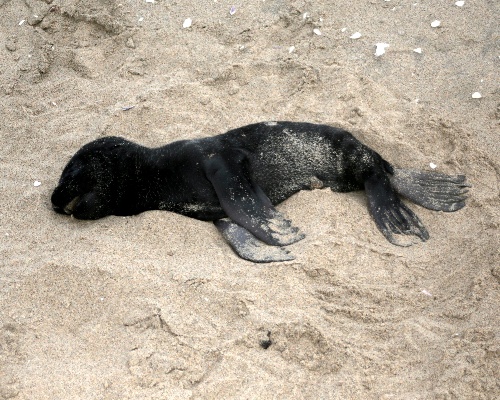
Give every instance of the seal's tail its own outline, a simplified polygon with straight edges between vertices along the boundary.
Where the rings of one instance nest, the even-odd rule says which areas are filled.
[[[470,185],[466,183],[466,177],[462,175],[451,176],[439,173],[426,172],[404,169],[392,168],[392,172],[389,176],[392,187],[401,195],[415,203],[431,210],[450,212],[456,211],[464,207]]]

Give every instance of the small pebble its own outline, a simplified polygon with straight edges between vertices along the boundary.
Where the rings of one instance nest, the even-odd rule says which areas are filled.
[[[41,182],[39,181],[34,181],[34,187],[37,187],[41,185]]]
[[[477,99],[482,98],[482,96],[480,92],[475,92],[472,94],[472,98]]]
[[[317,28],[316,28],[312,30],[314,31],[313,32],[317,35],[322,35],[321,31]]]
[[[430,168],[435,169],[437,168],[437,165],[431,162],[430,165],[429,163]]]
[[[295,46],[290,46],[288,50],[289,52],[290,53],[291,53],[295,51]]]
[[[413,50],[415,52],[419,54],[420,54],[422,53],[422,49],[421,48],[417,48]]]
[[[459,7],[463,7],[465,3],[465,1],[458,1],[454,3],[456,4],[455,5]]]
[[[183,28],[187,28],[191,27],[192,23],[192,19],[191,18],[187,18],[187,20],[186,18],[183,24]]]
[[[128,38],[126,42],[126,46],[129,48],[135,48],[135,44],[132,38]]]
[[[12,52],[16,51],[17,49],[17,42],[16,44],[17,39],[14,37],[10,37],[6,39],[5,45],[6,49]]]
[[[341,29],[341,32],[344,32],[348,29],[344,27],[344,28]]]
[[[390,45],[386,43],[377,43],[376,45],[375,56],[377,56],[377,57],[382,55],[385,53],[386,47],[387,49]]]
[[[231,6],[230,11],[229,10],[230,15],[234,15],[236,12],[236,8],[233,4],[233,6]]]
[[[436,20],[431,23],[431,27],[436,28],[440,26],[441,25],[441,21],[437,20]]]
[[[432,294],[426,290],[425,289],[420,292],[430,297],[432,297]]]
[[[362,35],[360,34],[362,33],[356,32],[349,37],[352,39],[357,39],[361,37]]]

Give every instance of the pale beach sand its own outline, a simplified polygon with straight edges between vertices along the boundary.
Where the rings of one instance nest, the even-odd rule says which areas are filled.
[[[141,0],[0,0],[0,399],[494,399],[499,397],[500,322],[499,187],[500,168],[499,1],[467,0],[461,8],[452,1],[351,0],[323,1],[273,0],[244,2]],[[124,137],[154,147],[175,140],[215,135],[245,124],[268,120],[309,121],[345,127],[397,166],[441,172],[466,175],[472,186],[467,206],[457,213],[438,213],[410,204],[430,232],[431,240],[405,249],[391,245],[377,230],[368,213],[364,193],[301,192],[279,206],[308,237],[291,247],[296,261],[261,265],[238,259],[212,224],[157,210],[132,217],[110,217],[97,221],[78,221],[52,212],[49,197],[67,160],[85,143],[107,134]],[[384,54],[375,57],[376,43],[386,43]],[[192,26],[182,28],[189,17]]]

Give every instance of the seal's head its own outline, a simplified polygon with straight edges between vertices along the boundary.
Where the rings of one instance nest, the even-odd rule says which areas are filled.
[[[117,145],[116,138],[103,138],[90,143],[84,146],[73,156],[64,169],[58,184],[52,193],[51,200],[54,211],[59,213],[71,215],[79,219],[97,219],[113,213],[113,197],[114,175],[113,171],[114,149]]]

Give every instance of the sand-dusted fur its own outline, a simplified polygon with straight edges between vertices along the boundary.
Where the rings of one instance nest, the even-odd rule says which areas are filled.
[[[415,203],[434,210],[455,211],[464,206],[467,189],[466,178],[396,169],[347,131],[325,125],[290,122],[267,122],[245,126],[214,137],[176,142],[157,148],[147,148],[118,137],[105,137],[83,146],[68,163],[52,196],[53,210],[82,219],[95,219],[110,215],[131,215],[154,209],[168,210],[198,219],[215,221],[218,229],[241,257],[256,262],[284,261],[294,259],[288,252],[280,248],[305,238],[274,206],[301,190],[309,190],[320,187],[330,187],[332,191],[345,192],[364,189],[368,198],[368,208],[378,228],[391,243],[403,246],[410,245],[417,239],[425,242],[430,236],[418,217],[399,199],[398,192]]]

